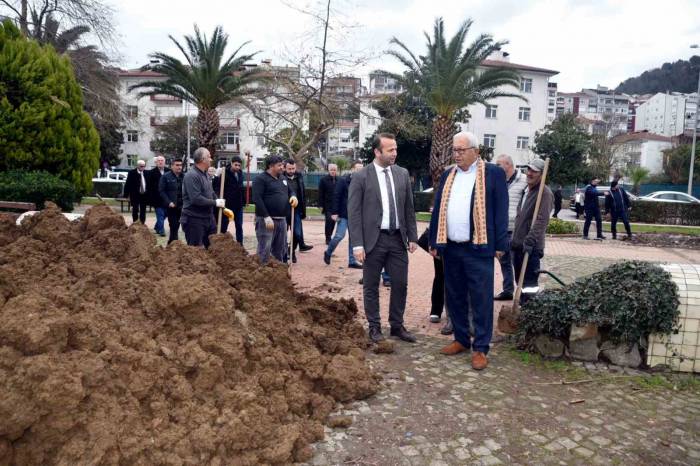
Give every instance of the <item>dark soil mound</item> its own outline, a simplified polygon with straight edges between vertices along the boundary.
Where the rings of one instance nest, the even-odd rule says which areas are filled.
[[[122,218],[106,206],[96,206],[79,222],[69,223],[54,206],[16,226],[0,220],[0,451],[0,464],[278,464],[309,459],[309,443],[323,438],[323,424],[336,402],[368,397],[377,390],[377,381],[364,360],[365,341],[354,302],[318,299],[295,292],[282,266],[259,267],[230,236],[215,236],[209,252],[175,243],[164,249],[156,246],[154,237],[141,224],[127,228]]]

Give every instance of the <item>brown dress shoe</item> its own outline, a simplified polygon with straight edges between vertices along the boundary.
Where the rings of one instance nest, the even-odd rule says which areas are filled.
[[[454,341],[440,350],[441,353],[445,355],[454,355],[470,350],[457,341]]]
[[[486,356],[483,352],[475,351],[472,356],[472,368],[475,370],[481,370],[485,369],[488,365],[488,360]]]

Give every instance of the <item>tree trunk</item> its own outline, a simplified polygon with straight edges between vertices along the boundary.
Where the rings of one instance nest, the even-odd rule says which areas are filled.
[[[429,165],[434,191],[437,189],[440,178],[446,166],[450,164],[452,156],[451,152],[452,142],[452,137],[456,134],[453,122],[449,119],[442,116],[438,116],[435,121],[432,128],[432,140]]]
[[[220,121],[218,113],[216,109],[201,108],[198,113],[196,122],[199,136],[199,141],[201,145],[209,150],[213,161],[216,161],[216,154],[217,142],[220,126]]]
[[[19,21],[20,29],[22,33],[27,37],[29,32],[28,27],[28,0],[21,0],[21,9]]]

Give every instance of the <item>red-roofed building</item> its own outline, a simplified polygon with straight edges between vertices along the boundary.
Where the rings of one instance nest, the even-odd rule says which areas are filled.
[[[644,131],[628,133],[618,135],[612,138],[611,142],[615,148],[616,154],[613,170],[617,169],[624,172],[629,172],[630,168],[638,166],[646,168],[650,171],[650,174],[657,174],[663,172],[663,151],[669,149],[673,148],[676,143],[676,139],[671,137],[665,136]]]

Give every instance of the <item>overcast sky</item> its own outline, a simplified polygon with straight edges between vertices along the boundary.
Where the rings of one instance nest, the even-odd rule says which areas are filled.
[[[395,60],[382,54],[392,36],[398,37],[417,53],[423,53],[425,40],[422,32],[431,30],[435,17],[444,16],[448,35],[453,34],[459,24],[467,18],[473,19],[474,25],[468,37],[468,42],[481,33],[490,33],[498,40],[507,40],[512,62],[557,70],[560,74],[553,78],[563,92],[599,85],[614,87],[625,79],[666,62],[689,58],[693,53],[689,46],[700,41],[700,0],[694,0],[397,0],[333,0],[331,22],[335,27],[331,40],[332,49],[347,51],[359,57],[369,57],[370,61],[354,71],[361,76],[376,67],[400,71]],[[263,51],[256,58],[271,58],[274,64],[284,64],[293,56],[311,52],[321,43],[311,19],[288,5],[317,10],[324,2],[317,0],[260,0],[111,0],[117,12],[118,29],[122,34],[121,65],[132,69],[147,63],[149,52],[160,51],[180,56],[168,38],[169,33],[178,39],[192,32],[194,22],[207,33],[220,24],[230,36],[230,50],[250,39],[246,52]]]

